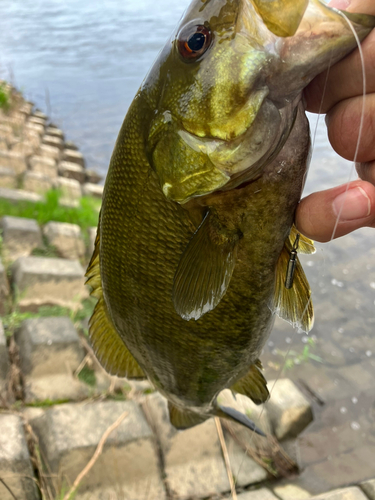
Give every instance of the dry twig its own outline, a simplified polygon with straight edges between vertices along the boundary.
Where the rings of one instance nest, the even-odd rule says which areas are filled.
[[[224,437],[220,420],[218,417],[214,417],[218,435],[222,450],[227,473],[230,486],[231,490],[232,500],[237,500],[237,496],[233,477],[231,468],[229,456]]]
[[[90,460],[74,481],[72,486],[65,496],[64,496],[63,500],[68,500],[77,489],[82,480],[88,473],[91,469],[99,457],[102,452],[105,443],[111,433],[119,426],[126,416],[127,416],[128,412],[124,411],[119,417],[111,426],[109,426],[102,436],[94,453]]]

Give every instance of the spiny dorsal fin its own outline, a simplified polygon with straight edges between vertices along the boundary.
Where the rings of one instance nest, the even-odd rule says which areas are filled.
[[[168,401],[168,405],[170,420],[171,424],[177,429],[186,429],[197,425],[203,422],[209,418],[209,416],[204,416],[197,413],[192,412],[188,410],[183,410],[177,407]]]
[[[299,237],[298,252],[302,254],[314,254],[316,251],[313,240],[310,239],[306,237],[299,232],[297,230],[294,224],[293,225],[290,231],[289,238],[289,244],[292,249],[292,247],[299,233]]]
[[[260,435],[264,437],[266,436],[263,431],[256,426],[256,424],[245,415],[238,411],[233,408],[220,405],[216,403],[216,408],[214,412],[214,415],[240,424]]]
[[[231,390],[235,391],[248,397],[257,405],[261,404],[267,401],[269,397],[269,392],[267,388],[267,384],[266,380],[263,375],[260,371],[258,367],[259,365],[257,360],[254,365],[251,366],[249,372],[245,376],[238,380],[235,384],[231,386]]]
[[[309,0],[252,0],[255,6],[264,23],[271,32],[280,37],[287,37],[292,36],[296,33],[309,2]]]
[[[175,310],[184,319],[189,320],[193,318],[197,320],[204,314],[212,310],[218,305],[228,288],[235,264],[237,251],[236,245],[240,238],[239,232],[227,230],[220,222],[214,210],[210,208],[203,221],[189,242],[180,260],[175,274],[172,294]]]
[[[308,332],[312,329],[314,320],[313,304],[312,304],[310,287],[302,267],[297,256],[293,284],[289,290],[285,286],[285,279],[290,256],[290,252],[292,248],[289,238],[287,238],[277,264],[276,271],[276,277],[274,299],[271,309],[281,318],[289,322],[294,327],[301,328],[304,332]]]
[[[123,377],[141,379],[145,378],[144,373],[125,345],[115,328],[109,316],[103,296],[99,262],[99,248],[100,244],[99,231],[98,227],[94,251],[87,270],[86,275],[87,279],[86,284],[89,284],[92,288],[90,295],[98,299],[98,301],[89,322],[89,337],[95,354],[101,364],[109,374]]]

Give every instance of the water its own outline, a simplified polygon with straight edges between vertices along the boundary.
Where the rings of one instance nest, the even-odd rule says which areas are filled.
[[[0,33],[0,77],[10,79],[65,132],[67,138],[77,143],[87,159],[88,167],[97,169],[104,177],[116,137],[127,109],[145,75],[182,14],[189,0],[111,0],[92,2],[81,0],[1,0]],[[329,245],[319,245],[317,254],[306,258],[304,264],[313,292],[316,320],[313,337],[300,336],[285,323],[278,321],[263,358],[268,379],[278,376],[288,348],[293,353],[286,375],[297,381],[301,380],[326,404],[316,410],[309,448],[315,444],[314,434],[324,428],[343,429],[347,432],[364,428],[375,443],[375,425],[368,394],[373,393],[375,339],[374,335],[375,317],[375,239],[373,230],[363,230]],[[316,132],[313,158],[304,194],[334,186],[355,178],[353,166],[336,155],[329,145],[324,120],[321,116]],[[317,454],[323,461],[329,454],[331,464],[340,463],[343,446],[337,451],[328,439],[326,450]],[[355,437],[358,447],[366,445],[368,438],[357,432]],[[314,136],[317,115],[310,117]],[[306,459],[304,466],[315,467]],[[339,408],[346,408],[348,412],[342,413]],[[341,485],[338,479],[333,485]]]

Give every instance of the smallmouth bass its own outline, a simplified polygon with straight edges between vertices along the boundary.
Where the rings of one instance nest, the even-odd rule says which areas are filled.
[[[294,281],[287,288],[284,282],[297,234],[293,226],[294,213],[300,198],[309,160],[310,138],[301,95],[304,87],[319,73],[349,53],[356,45],[352,31],[340,13],[315,0],[194,0],[142,85],[129,109],[116,143],[106,181],[95,249],[87,273],[89,283],[98,302],[90,322],[90,339],[98,359],[109,373],[130,378],[148,377],[159,391],[168,398],[171,422],[178,428],[191,427],[214,415],[234,420],[261,433],[246,416],[217,404],[217,395],[225,388],[244,394],[258,404],[265,402],[269,395],[258,358],[272,328],[275,313],[307,332],[312,327],[313,313],[309,286],[297,257],[295,261]],[[346,14],[362,40],[375,24],[373,16]],[[299,252],[313,253],[313,242],[300,235]]]

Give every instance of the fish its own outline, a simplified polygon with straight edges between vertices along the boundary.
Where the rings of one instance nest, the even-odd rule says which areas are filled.
[[[356,41],[347,19],[362,41],[375,25],[375,17],[359,14],[343,13],[315,0],[193,0],[140,87],[126,115],[114,148],[105,184],[94,251],[85,276],[97,303],[89,323],[89,337],[98,360],[110,374],[131,379],[148,378],[159,392],[167,398],[171,424],[178,429],[189,428],[215,416],[238,422],[260,434],[264,434],[247,416],[218,402],[218,394],[226,388],[246,396],[258,405],[266,402],[270,396],[259,358],[277,315],[307,332],[312,328],[314,316],[310,288],[296,253],[314,253],[313,242],[297,232],[293,222],[304,184],[310,157],[310,135],[301,92],[315,76],[355,49]]]

